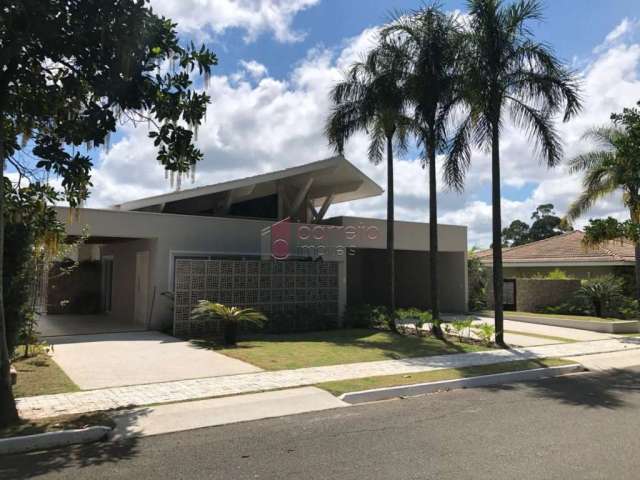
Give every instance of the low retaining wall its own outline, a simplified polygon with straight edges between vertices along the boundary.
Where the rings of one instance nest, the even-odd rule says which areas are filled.
[[[628,333],[635,333],[640,332],[640,321],[632,320],[622,320],[610,322],[603,321],[579,320],[570,319],[558,317],[552,317],[529,315],[520,315],[509,312],[504,312],[505,319],[515,321],[539,324],[577,329],[605,333],[617,334]]]

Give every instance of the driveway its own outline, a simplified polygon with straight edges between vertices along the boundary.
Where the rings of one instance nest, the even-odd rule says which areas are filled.
[[[157,332],[156,331],[64,336],[52,337],[47,340],[54,345],[54,359],[70,378],[83,390],[173,381],[187,379],[223,376],[262,371],[257,367],[212,351],[194,347],[191,343]]]

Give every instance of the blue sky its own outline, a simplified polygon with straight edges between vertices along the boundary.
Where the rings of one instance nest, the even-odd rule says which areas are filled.
[[[344,68],[372,44],[376,29],[387,20],[394,9],[400,11],[420,7],[417,0],[152,0],[155,9],[177,21],[180,34],[186,39],[206,42],[220,57],[209,92],[213,99],[198,141],[206,159],[198,166],[197,184],[211,183],[317,160],[331,153],[322,137],[322,125],[329,107],[327,93]],[[544,22],[530,25],[538,39],[552,45],[558,55],[577,70],[584,82],[585,110],[579,120],[560,126],[568,157],[586,148],[579,139],[583,130],[592,124],[605,122],[611,112],[640,101],[640,26],[637,0],[546,0]],[[506,131],[503,142],[504,224],[516,218],[527,218],[538,203],[553,202],[561,212],[579,191],[579,178],[569,175],[562,167],[551,172],[540,166],[528,138],[513,128]],[[111,152],[96,152],[95,188],[89,205],[102,206],[171,189],[154,161],[155,155],[143,129],[124,128],[115,136]],[[442,222],[469,225],[470,244],[485,245],[489,243],[490,217],[487,152],[476,152],[464,196],[442,191],[440,203]],[[398,162],[397,215],[407,220],[426,220],[426,180],[413,152]],[[346,151],[349,159],[380,183],[385,184],[384,166],[371,166],[366,157],[366,136],[354,137]],[[332,207],[332,212],[385,217],[385,197]],[[618,198],[612,198],[600,205],[592,215],[611,214],[625,216]],[[465,12],[465,1],[442,1],[444,10]]]

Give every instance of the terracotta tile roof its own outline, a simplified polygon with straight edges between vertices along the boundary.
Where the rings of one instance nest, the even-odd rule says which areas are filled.
[[[630,242],[612,241],[597,247],[585,247],[582,242],[585,234],[581,231],[574,231],[521,246],[503,249],[503,264],[546,263],[552,265],[556,263],[561,264],[576,263],[629,262],[633,264],[635,257],[634,245]],[[492,264],[492,251],[488,249],[475,253],[484,264]]]

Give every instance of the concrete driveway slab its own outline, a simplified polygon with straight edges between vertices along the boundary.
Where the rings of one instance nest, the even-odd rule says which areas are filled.
[[[146,331],[136,332],[51,337],[49,341],[54,345],[54,360],[76,384],[82,390],[164,382],[188,379],[234,375],[262,371],[257,367],[212,351],[195,347],[191,343],[157,332]]]
[[[326,391],[313,387],[299,388],[204,400],[170,404],[132,410],[117,414],[114,418],[116,425],[111,439],[120,439],[132,436],[147,436],[248,421],[337,408],[349,406]]]
[[[620,369],[626,369],[640,366],[640,351],[636,350],[628,351],[598,354],[580,357],[570,357],[569,360],[574,360],[580,363],[586,368],[593,371],[602,371]]]

